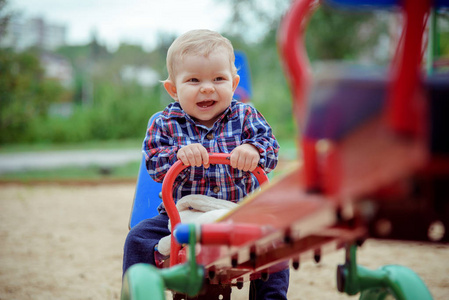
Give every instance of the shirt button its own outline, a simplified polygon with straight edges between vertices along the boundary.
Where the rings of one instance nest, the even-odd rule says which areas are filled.
[[[220,192],[220,187],[217,186],[213,188],[213,192],[216,193]]]
[[[214,137],[213,133],[208,133],[206,136],[206,137],[208,140],[212,140]]]

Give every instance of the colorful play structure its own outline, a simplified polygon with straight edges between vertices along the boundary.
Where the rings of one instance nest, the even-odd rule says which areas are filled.
[[[449,113],[449,73],[435,61],[436,11],[449,8],[449,0],[295,0],[283,21],[279,33],[281,55],[294,99],[293,110],[301,135],[299,143],[301,165],[269,183],[260,168],[253,173],[261,184],[261,190],[245,199],[240,206],[215,223],[198,225],[182,224],[173,201],[171,188],[177,176],[185,167],[179,161],[167,173],[162,188],[162,197],[172,224],[172,238],[169,265],[161,268],[142,264],[133,265],[124,276],[121,299],[165,299],[165,290],[172,290],[174,299],[230,299],[231,287],[241,288],[245,282],[258,278],[267,279],[269,275],[289,265],[297,269],[301,261],[312,259],[318,262],[323,254],[345,248],[346,260],[336,268],[338,291],[351,295],[360,294],[360,299],[433,299],[430,292],[423,281],[410,269],[396,265],[384,266],[372,271],[356,264],[356,249],[368,238],[393,239],[445,243],[449,242],[449,117],[444,114]],[[388,70],[370,69],[335,64],[322,78],[312,78],[304,43],[307,20],[320,4],[333,6],[337,14],[340,9],[390,10],[402,15],[402,34]],[[135,217],[143,209],[139,199],[149,200],[136,193],[130,227],[145,216]],[[210,154],[210,163],[229,164],[228,154]]]

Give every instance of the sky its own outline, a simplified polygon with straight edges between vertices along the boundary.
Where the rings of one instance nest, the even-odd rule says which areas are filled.
[[[9,5],[12,10],[21,13],[23,17],[43,17],[48,23],[67,26],[67,44],[83,44],[90,41],[94,31],[99,42],[114,50],[122,42],[138,44],[149,50],[156,45],[158,32],[171,33],[178,35],[192,29],[207,28],[212,30],[221,31],[230,16],[230,8],[223,1],[211,0],[9,0]]]

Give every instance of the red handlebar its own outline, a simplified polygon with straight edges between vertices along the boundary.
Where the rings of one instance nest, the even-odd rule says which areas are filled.
[[[171,231],[174,232],[175,226],[181,222],[180,217],[173,198],[173,192],[172,190],[176,179],[180,172],[189,166],[184,165],[179,159],[168,171],[164,179],[162,186],[162,199],[171,223]],[[209,164],[221,164],[230,165],[230,154],[226,153],[209,153]],[[172,233],[170,256],[170,267],[178,263],[178,258],[177,260],[178,253],[181,247],[176,241]],[[261,185],[268,181],[268,178],[262,168],[259,165],[252,173]]]

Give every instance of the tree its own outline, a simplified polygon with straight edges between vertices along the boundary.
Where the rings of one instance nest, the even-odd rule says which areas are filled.
[[[6,0],[0,0],[0,37],[4,36],[5,32],[6,32],[6,28],[9,22],[10,16],[11,15],[5,12],[6,4]]]
[[[226,25],[226,33],[235,36],[239,36],[245,40],[255,42],[262,40],[269,32],[278,27],[280,21],[283,15],[287,10],[290,5],[290,0],[273,0],[269,1],[261,0],[228,0],[232,13],[231,17]],[[216,0],[218,2],[222,1]]]
[[[12,16],[12,13],[7,11],[7,1],[5,0],[0,0],[0,43],[3,36],[4,37],[6,34],[7,28],[9,23]]]
[[[381,18],[377,13],[359,11],[355,12],[338,10],[323,5],[317,9],[309,21],[306,36],[306,46],[309,57],[312,61],[317,60],[356,60],[365,54],[373,52],[382,35],[387,35],[387,26],[385,19]]]
[[[26,52],[16,53],[11,49],[7,48],[0,48],[0,143],[16,141],[24,136],[27,128],[32,120],[46,115],[50,104],[58,99],[62,94],[63,89],[58,82],[47,80],[44,75],[44,71],[41,67],[37,52],[30,50]],[[8,26],[12,13],[6,11],[7,4],[6,0],[0,0],[0,37],[4,36]]]
[[[51,103],[56,102],[63,93],[63,89],[59,83],[55,81],[46,79],[37,54],[31,51],[16,53],[9,49],[0,49],[0,130],[2,133],[0,137],[0,143],[12,142],[27,138],[26,133],[31,121],[37,118],[46,116]]]
[[[386,24],[380,19],[376,13],[366,12],[349,13],[322,5],[314,13],[309,22],[307,29],[306,46],[311,60],[328,59],[353,59],[368,51],[372,50],[379,41],[379,37],[387,31]],[[262,1],[258,0],[228,0],[232,10],[232,15],[226,27],[228,34],[240,36],[247,41],[252,39],[248,36],[259,32],[259,42],[277,32],[283,15],[288,11],[291,1],[285,0]]]

